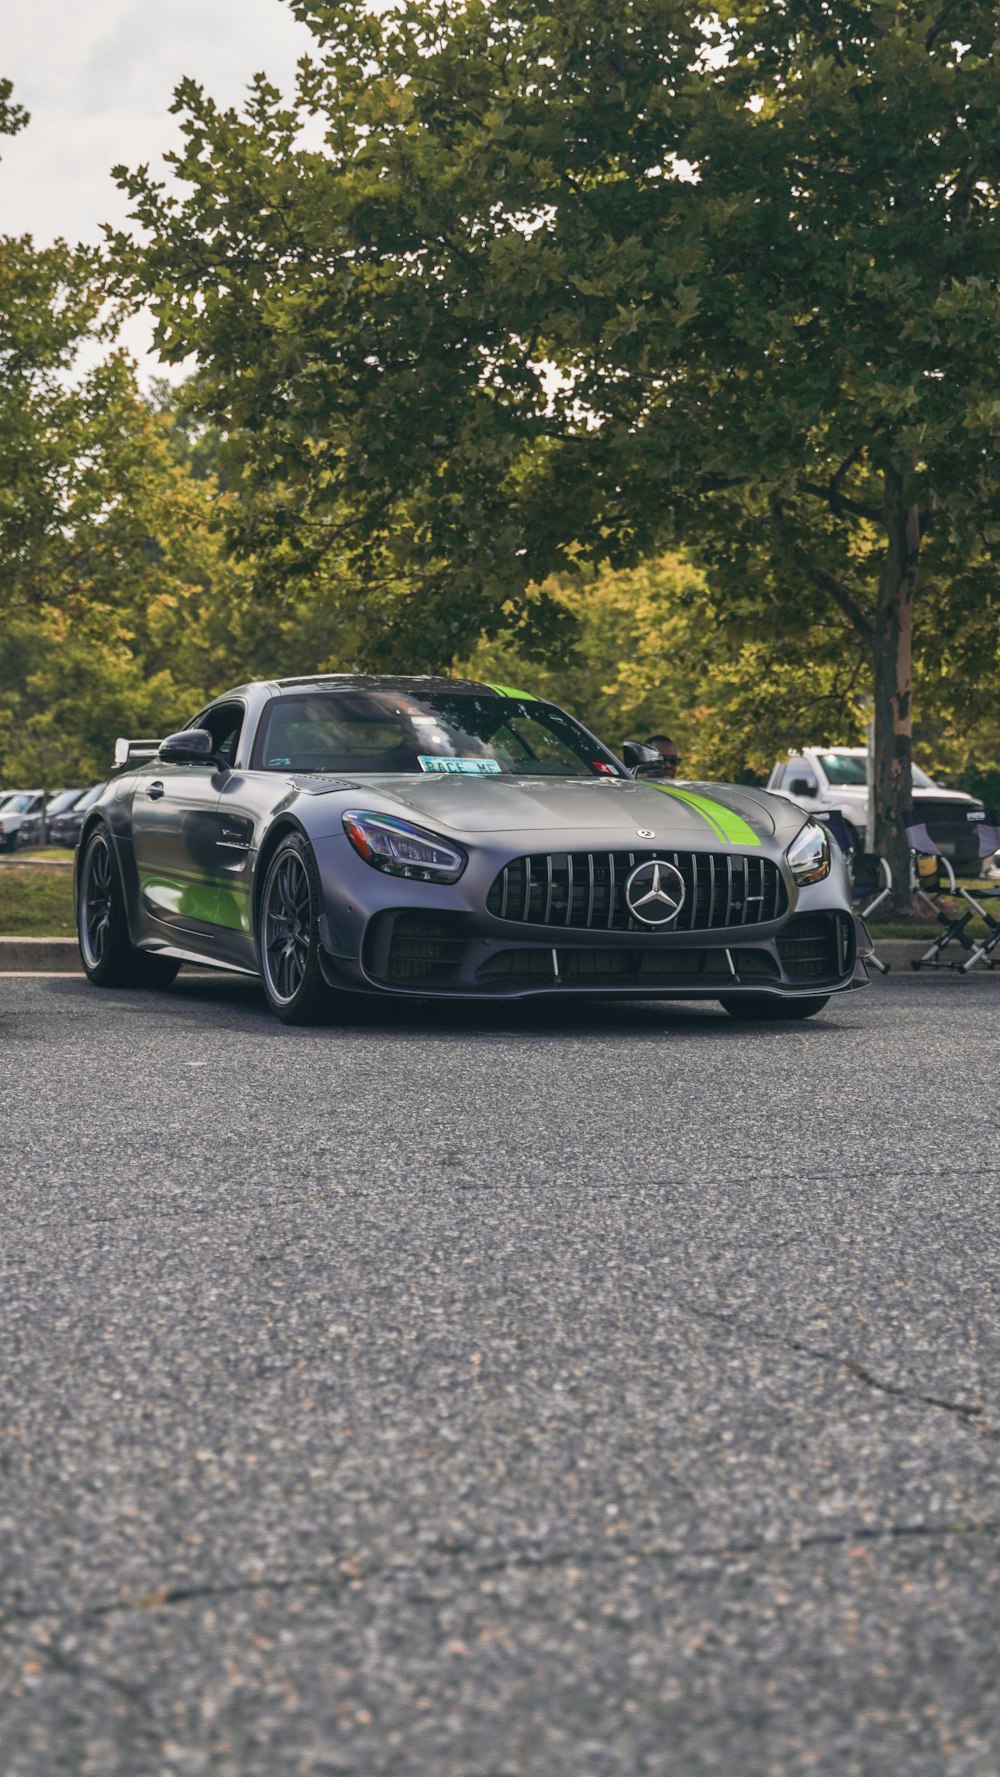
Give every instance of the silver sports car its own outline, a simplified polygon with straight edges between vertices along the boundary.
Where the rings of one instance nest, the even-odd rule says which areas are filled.
[[[854,916],[844,860],[825,829],[779,795],[725,785],[642,781],[577,721],[552,704],[511,688],[433,678],[327,675],[245,685],[213,701],[182,731],[162,741],[120,741],[115,753],[120,770],[88,812],[77,853],[76,894],[80,948],[89,980],[100,986],[167,986],[183,960],[260,975],[270,1006],[286,1023],[316,1022],[355,992],[455,999],[582,995],[717,999],[735,1018],[803,1018],[821,1010],[831,995],[865,983],[866,934]]]

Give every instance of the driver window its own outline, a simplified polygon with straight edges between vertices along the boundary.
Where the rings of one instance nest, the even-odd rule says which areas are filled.
[[[242,704],[226,704],[213,707],[191,725],[207,730],[211,735],[215,752],[221,756],[230,767],[234,764],[245,714]]]

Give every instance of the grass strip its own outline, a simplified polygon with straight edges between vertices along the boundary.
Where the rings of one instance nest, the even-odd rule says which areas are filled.
[[[21,868],[16,865],[0,867],[0,936],[70,937],[76,934],[72,890],[72,873],[64,868],[47,869],[43,864]]]

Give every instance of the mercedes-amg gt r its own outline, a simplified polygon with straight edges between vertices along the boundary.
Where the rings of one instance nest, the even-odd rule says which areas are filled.
[[[88,812],[78,848],[75,884],[80,949],[86,974],[98,986],[168,985],[183,960],[259,974],[272,1009],[289,1024],[317,1021],[352,993],[448,998],[588,995],[717,999],[734,1017],[801,1018],[816,1013],[835,994],[865,983],[866,934],[854,916],[844,860],[825,828],[779,795],[725,785],[642,781],[578,722],[550,703],[506,687],[433,678],[326,675],[247,684],[213,701],[182,730],[161,741],[119,741],[118,772]]]

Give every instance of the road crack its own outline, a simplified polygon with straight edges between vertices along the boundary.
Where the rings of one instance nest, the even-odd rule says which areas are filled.
[[[985,1438],[997,1438],[1000,1434],[998,1428],[983,1418],[983,1405],[954,1401],[880,1378],[873,1371],[850,1356],[815,1346],[794,1336],[758,1326],[722,1311],[705,1308],[675,1297],[673,1304],[693,1317],[718,1324],[739,1335],[777,1345],[830,1367],[843,1370],[872,1391],[890,1397],[930,1407],[953,1415]]]
[[[522,1548],[470,1563],[462,1568],[463,1583],[504,1573],[544,1571],[570,1567],[597,1568],[653,1562],[672,1569],[674,1581],[704,1580],[713,1566],[719,1571],[758,1557],[776,1560],[820,1549],[854,1548],[865,1544],[944,1541],[958,1538],[1000,1535],[1000,1518],[848,1526],[781,1539],[753,1538],[730,1543],[694,1545],[622,1543],[613,1547]],[[36,1622],[71,1623],[79,1630],[95,1627],[103,1620],[137,1612],[153,1613],[204,1601],[211,1602],[258,1593],[274,1596],[308,1592],[336,1595],[380,1582],[426,1583],[456,1570],[472,1548],[468,1544],[440,1552],[439,1558],[420,1563],[392,1563],[366,1568],[360,1563],[341,1573],[305,1573],[163,1587],[149,1593],[114,1597],[90,1606],[0,1604],[0,1630],[8,1633]],[[126,1692],[139,1708],[142,1699]]]

